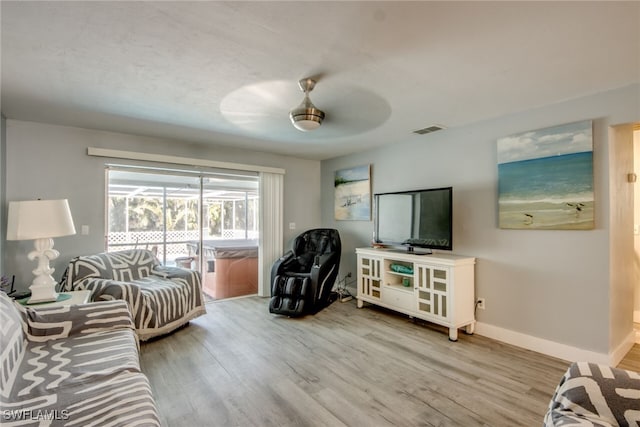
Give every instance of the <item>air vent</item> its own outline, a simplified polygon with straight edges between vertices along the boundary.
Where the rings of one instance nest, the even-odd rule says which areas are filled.
[[[440,125],[433,125],[428,127],[414,131],[412,132],[417,134],[422,135],[434,132],[445,129],[445,127]]]

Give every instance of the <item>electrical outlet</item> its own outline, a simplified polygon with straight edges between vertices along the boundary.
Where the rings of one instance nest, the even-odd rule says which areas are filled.
[[[477,308],[483,310],[485,310],[485,299],[483,298],[478,298],[477,301]]]

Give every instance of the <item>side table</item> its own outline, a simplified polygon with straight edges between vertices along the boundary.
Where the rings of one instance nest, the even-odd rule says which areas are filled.
[[[65,299],[60,299],[56,301],[36,303],[34,304],[28,304],[29,297],[17,301],[21,304],[26,307],[35,308],[35,309],[45,307],[58,307],[78,304],[82,304],[90,302],[92,292],[88,290],[80,290],[78,291],[61,292],[60,295],[66,295],[71,297],[65,297]]]

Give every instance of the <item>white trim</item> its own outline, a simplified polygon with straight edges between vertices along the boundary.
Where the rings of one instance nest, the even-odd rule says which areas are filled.
[[[569,361],[585,361],[615,366],[624,356],[625,352],[619,360],[615,360],[622,351],[628,345],[627,340],[611,355],[596,352],[528,335],[481,322],[476,322],[475,333],[490,338],[520,347]],[[633,339],[633,334],[628,337]],[[633,341],[627,350],[633,345]]]
[[[116,158],[132,160],[139,160],[175,164],[208,167],[230,169],[245,171],[261,172],[265,172],[285,175],[285,170],[281,168],[277,168],[262,166],[210,160],[146,153],[88,147],[87,152],[89,156]]]
[[[633,314],[633,322],[636,323],[640,323],[640,310],[635,310]]]
[[[631,349],[635,342],[635,331],[636,330],[632,329],[623,342],[610,354],[609,366],[617,366]]]

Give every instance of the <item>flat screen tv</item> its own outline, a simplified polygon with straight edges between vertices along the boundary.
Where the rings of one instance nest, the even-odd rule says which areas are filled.
[[[453,195],[452,187],[419,190],[388,193],[379,193],[374,195],[374,242],[391,246],[405,245],[411,253],[415,247],[421,248],[445,250],[452,250],[452,203]]]

